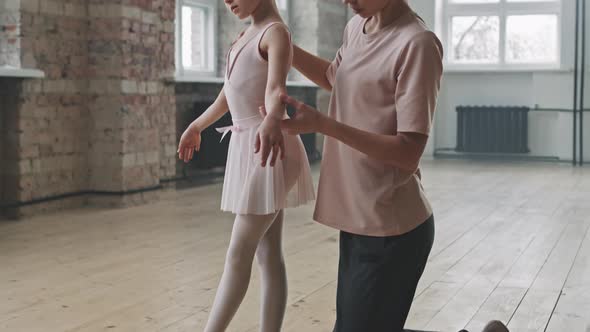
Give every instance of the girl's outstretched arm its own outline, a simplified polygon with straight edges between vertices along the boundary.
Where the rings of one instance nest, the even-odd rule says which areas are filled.
[[[200,131],[202,131],[207,128],[222,117],[222,116],[229,111],[229,108],[224,91],[223,88],[212,105],[200,116],[190,125],[193,126]]]
[[[285,107],[280,98],[281,94],[286,93],[286,81],[288,73],[291,67],[292,51],[292,47],[289,33],[285,27],[277,24],[271,27],[264,35],[260,43],[259,49],[264,57],[265,54],[268,61],[268,76],[265,97],[265,106],[267,111],[267,115],[259,129],[256,145],[256,151],[261,153],[262,165],[265,166],[272,150],[272,157],[270,163],[273,167],[279,154],[283,158],[284,152],[284,139],[281,131],[280,124],[285,114]]]
[[[229,109],[223,88],[222,90],[213,104],[200,116],[190,124],[181,137],[177,151],[179,158],[185,162],[187,162],[192,159],[194,152],[200,150],[201,132],[211,125],[223,116]]]

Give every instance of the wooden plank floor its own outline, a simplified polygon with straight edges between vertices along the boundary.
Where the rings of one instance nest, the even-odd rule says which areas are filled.
[[[0,331],[20,332],[107,331],[202,331],[220,275],[233,217],[218,211],[221,185],[209,186],[163,193],[163,200],[152,205],[116,210],[80,209],[14,222],[0,222]],[[590,169],[543,163],[501,163],[458,161],[430,161],[424,163],[425,187],[435,208],[437,234],[429,263],[419,286],[407,326],[414,329],[453,332],[465,327],[478,332],[489,319],[508,321],[511,331],[590,332]],[[284,331],[296,332],[332,331],[337,265],[337,232],[311,221],[312,205],[288,211],[284,245],[289,277],[289,302]],[[245,301],[231,326],[230,332],[257,332],[259,297],[258,272],[254,267],[253,279]]]

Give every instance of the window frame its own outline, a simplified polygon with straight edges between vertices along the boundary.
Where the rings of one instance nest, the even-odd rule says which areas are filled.
[[[217,46],[218,14],[218,0],[176,0],[175,38],[175,63],[176,71],[175,76],[178,78],[201,78],[206,77],[208,78],[217,76],[217,59],[218,55]],[[208,51],[205,54],[208,67],[204,70],[196,70],[184,67],[182,61],[183,44],[182,43],[183,38],[182,33],[182,9],[184,6],[191,7],[206,7],[208,11],[205,16],[207,31],[205,34],[206,43],[205,49]]]
[[[561,70],[563,66],[563,23],[563,11],[564,1],[560,0],[551,1],[535,0],[524,2],[509,2],[505,0],[499,0],[493,3],[453,3],[453,0],[438,0],[437,9],[437,31],[443,43],[446,53],[444,60],[446,69],[453,70]],[[515,63],[507,62],[506,46],[507,28],[507,17],[515,15],[542,15],[544,14],[557,15],[557,52],[555,62],[539,63],[529,62]],[[453,54],[452,39],[452,18],[456,16],[479,16],[477,15],[498,16],[500,26],[499,37],[498,62],[490,63],[462,63],[452,61]]]

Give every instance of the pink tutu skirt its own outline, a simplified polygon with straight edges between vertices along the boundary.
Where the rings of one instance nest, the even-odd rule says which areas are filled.
[[[268,215],[282,209],[296,207],[307,203],[315,199],[315,192],[311,175],[310,167],[304,147],[299,136],[284,134],[285,146],[285,157],[282,161],[278,158],[274,167],[269,166],[270,157],[266,167],[261,166],[261,153],[255,154],[255,144],[257,130],[262,121],[261,115],[244,119],[233,119],[233,126],[217,129],[225,135],[228,131],[232,131],[229,147],[221,203],[221,210],[238,214]]]

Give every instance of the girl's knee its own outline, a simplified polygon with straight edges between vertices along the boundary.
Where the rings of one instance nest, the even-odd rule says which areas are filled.
[[[254,257],[254,253],[255,249],[252,249],[251,246],[236,244],[232,244],[228,249],[226,257],[226,263],[231,266],[238,267],[251,267],[252,262]]]
[[[262,267],[269,266],[274,266],[284,264],[284,260],[281,249],[280,247],[276,247],[262,242],[259,246],[256,252],[256,256],[258,264]]]

